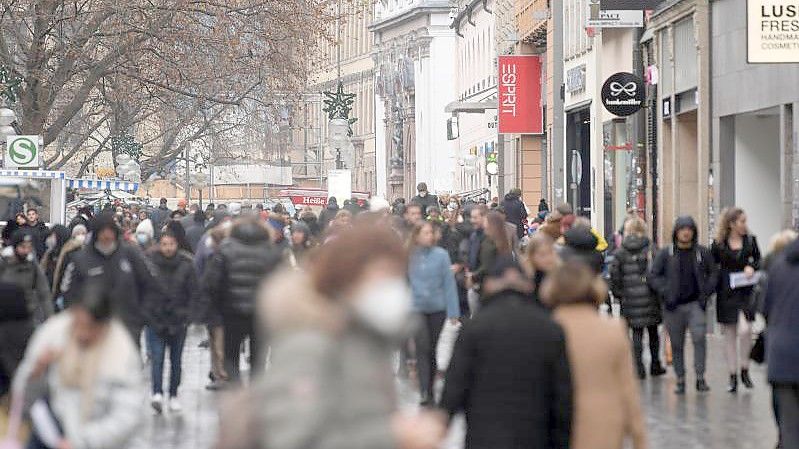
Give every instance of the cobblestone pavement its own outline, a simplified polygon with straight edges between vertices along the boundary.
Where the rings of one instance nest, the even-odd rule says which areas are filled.
[[[762,367],[752,366],[756,389],[733,395],[726,393],[726,371],[720,337],[709,337],[708,380],[713,390],[709,394],[698,395],[694,389],[690,369],[688,394],[683,399],[673,395],[674,379],[672,372],[660,379],[648,379],[642,383],[642,395],[651,449],[691,449],[695,448],[724,449],[763,449],[775,447],[776,435],[772,416],[770,391],[765,382],[765,372]],[[147,410],[146,423],[134,445],[134,449],[205,449],[213,447],[217,424],[216,407],[218,394],[204,390],[207,379],[209,362],[206,350],[197,348],[203,332],[194,329],[189,338],[184,355],[184,380],[181,389],[181,400],[185,410],[179,415],[155,416]],[[458,419],[446,444],[446,449],[460,449],[463,438],[463,421]],[[399,389],[405,408],[412,408],[416,399],[411,387],[400,382]]]

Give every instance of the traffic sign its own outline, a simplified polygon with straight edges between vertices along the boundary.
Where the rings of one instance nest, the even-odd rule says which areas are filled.
[[[7,150],[5,155],[4,164],[5,168],[40,168],[40,136],[9,136],[7,139]]]

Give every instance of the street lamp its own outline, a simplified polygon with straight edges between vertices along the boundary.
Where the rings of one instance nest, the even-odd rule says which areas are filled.
[[[7,141],[9,136],[16,135],[16,131],[12,125],[16,120],[16,116],[13,110],[7,107],[2,107],[0,110],[0,138],[3,142]]]

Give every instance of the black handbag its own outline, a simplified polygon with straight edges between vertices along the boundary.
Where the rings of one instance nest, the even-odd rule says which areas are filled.
[[[766,350],[765,345],[766,331],[764,330],[758,335],[756,340],[750,352],[750,359],[755,362],[759,364],[763,364],[765,362],[766,354],[765,355]]]

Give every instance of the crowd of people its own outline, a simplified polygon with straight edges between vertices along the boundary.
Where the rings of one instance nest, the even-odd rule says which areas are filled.
[[[605,238],[565,203],[552,211],[543,199],[534,213],[526,207],[517,188],[495,201],[432,195],[424,182],[411,200],[330,201],[318,215],[308,207],[290,216],[280,203],[271,210],[234,203],[203,208],[181,201],[173,212],[163,198],[156,209],[114,203],[99,211],[84,206],[68,226],[45,226],[32,206],[6,225],[0,273],[0,393],[10,393],[12,417],[30,416],[33,430],[28,448],[124,449],[136,431],[146,401],[155,413],[180,413],[182,355],[190,324],[205,327],[210,367],[208,389],[228,392],[220,413],[219,448],[369,448],[432,449],[439,445],[455,414],[466,414],[466,448],[623,448],[628,439],[636,449],[648,447],[639,397],[639,379],[664,375],[670,363],[676,376],[676,395],[686,395],[685,339],[692,339],[695,389],[703,395],[712,389],[705,377],[707,306],[714,296],[729,370],[728,393],[756,387],[749,372],[755,315],[760,312],[769,322],[764,352],[775,397],[775,413],[784,447],[799,447],[799,289],[799,241],[791,230],[778,235],[764,258],[740,208],[724,210],[711,247],[700,245],[698,228],[690,216],[676,219],[672,240],[657,249],[648,237],[647,223],[632,210],[615,238]],[[420,409],[416,414],[398,410],[395,384],[397,375],[417,385]],[[43,429],[42,414],[53,420],[58,438]],[[143,360],[149,368],[149,402],[145,398]],[[443,340],[446,331],[459,334],[449,349]],[[607,319],[615,303],[620,303],[621,319]],[[163,379],[167,353],[170,361],[167,391]],[[399,370],[392,367],[392,355],[399,354]]]

